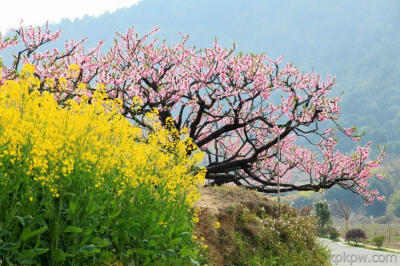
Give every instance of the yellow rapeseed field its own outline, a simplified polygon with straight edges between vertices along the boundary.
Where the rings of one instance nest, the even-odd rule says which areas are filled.
[[[128,186],[147,185],[153,188],[156,196],[158,187],[168,188],[168,193],[161,193],[166,200],[172,200],[177,193],[186,193],[186,203],[192,204],[198,197],[197,186],[205,182],[205,170],[198,167],[203,157],[202,152],[196,151],[189,157],[187,151],[190,140],[185,137],[185,132],[173,132],[160,126],[156,111],[146,117],[151,121],[154,129],[150,133],[132,124],[120,114],[120,104],[116,101],[105,100],[104,85],[99,84],[90,104],[84,95],[77,101],[70,100],[64,108],[58,105],[52,94],[39,92],[40,81],[33,75],[35,69],[33,65],[27,64],[23,68],[18,79],[4,81],[0,89],[0,162],[0,169],[12,164],[26,170],[26,175],[41,187],[50,191],[54,197],[61,197],[63,192],[63,184],[76,169],[90,173],[91,178],[88,182],[98,189],[113,189],[117,198]],[[26,196],[30,201],[34,200],[34,186]],[[7,186],[9,180],[6,175],[0,182],[0,186]],[[105,176],[112,176],[113,186],[110,185],[110,180],[105,180]],[[70,69],[72,75],[77,72],[76,66]],[[84,89],[86,84],[79,84],[79,89]],[[55,87],[54,81],[48,81],[47,85],[52,83]],[[176,134],[180,138],[172,138]],[[58,86],[63,86],[61,81]]]

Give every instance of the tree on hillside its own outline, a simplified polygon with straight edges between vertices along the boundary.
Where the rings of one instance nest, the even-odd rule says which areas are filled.
[[[187,128],[187,135],[207,156],[206,166],[209,185],[219,185],[230,182],[268,193],[295,191],[317,191],[338,185],[359,195],[368,202],[381,199],[377,190],[368,189],[368,180],[373,169],[377,168],[384,156],[382,152],[376,160],[368,160],[370,144],[357,148],[353,154],[344,154],[335,148],[339,140],[337,136],[340,132],[356,142],[360,137],[353,128],[343,128],[337,123],[340,112],[339,103],[341,99],[328,96],[335,84],[335,80],[328,77],[324,80],[316,73],[304,73],[289,63],[282,66],[280,58],[273,60],[264,55],[238,54],[232,49],[222,48],[215,40],[214,47],[202,50],[186,46],[187,37],[183,37],[181,43],[171,46],[150,38],[154,31],[140,38],[131,27],[126,34],[118,34],[114,44],[107,53],[100,53],[101,42],[93,49],[86,51],[82,42],[67,42],[63,52],[56,50],[38,51],[44,44],[58,38],[59,32],[53,34],[46,28],[37,29],[20,27],[15,33],[17,37],[0,40],[0,49],[20,45],[20,52],[15,56],[13,66],[3,66],[3,76],[16,76],[20,63],[32,62],[36,67],[35,74],[41,80],[40,90],[52,92],[62,106],[69,99],[79,100],[82,96],[90,98],[96,88],[94,82],[104,84],[108,97],[121,100],[121,114],[142,127],[148,127],[143,115],[156,109],[163,124],[170,120],[177,129]],[[302,174],[303,178],[295,178],[293,172]],[[335,125],[328,129],[329,121]]]
[[[349,229],[349,222],[352,211],[351,205],[343,203],[344,202],[336,202],[334,203],[333,204],[333,209],[336,214],[344,219],[345,221],[346,233]]]
[[[327,201],[319,201],[314,204],[315,214],[318,220],[318,226],[319,232],[323,234],[324,230],[328,224],[329,225],[331,222],[331,216],[328,203]]]
[[[389,199],[387,211],[389,215],[395,215],[395,216],[400,218],[400,190],[397,191],[391,195],[390,199]]]

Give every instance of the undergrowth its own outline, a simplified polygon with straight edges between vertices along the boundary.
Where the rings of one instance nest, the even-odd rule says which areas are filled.
[[[315,221],[309,217],[299,216],[296,210],[284,205],[279,209],[277,204],[260,197],[254,196],[253,192],[237,189],[227,192],[217,188],[211,188],[215,194],[221,193],[231,193],[236,190],[241,194],[247,194],[248,200],[224,207],[218,214],[211,213],[207,208],[203,208],[200,215],[200,221],[196,231],[199,237],[203,237],[208,247],[209,255],[215,265],[329,265],[328,261],[330,257],[329,251],[318,242],[315,235],[316,231]],[[214,225],[217,221],[220,225],[217,229]]]

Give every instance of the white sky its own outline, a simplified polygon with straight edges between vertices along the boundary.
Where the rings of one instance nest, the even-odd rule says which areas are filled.
[[[46,21],[58,23],[62,18],[68,18],[72,20],[77,18],[81,18],[85,15],[97,16],[107,12],[113,12],[120,8],[129,7],[137,3],[142,0],[1,0],[0,28],[0,32],[5,33],[8,29],[20,26],[20,21],[22,18],[24,26],[35,25],[33,26],[44,24]]]

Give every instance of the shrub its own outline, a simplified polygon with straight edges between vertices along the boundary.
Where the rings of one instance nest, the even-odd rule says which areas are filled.
[[[365,232],[361,229],[355,228],[356,229],[351,229],[348,231],[347,232],[345,237],[347,242],[352,241],[356,242],[356,244],[362,240],[366,240],[366,236]]]
[[[0,90],[0,259],[7,264],[31,264],[54,265],[67,263],[71,265],[95,265],[119,262],[126,264],[133,263],[140,265],[157,264],[182,265],[201,260],[200,249],[191,239],[193,227],[193,213],[190,207],[198,195],[197,186],[204,181],[204,171],[197,166],[202,158],[201,154],[195,151],[189,157],[186,150],[194,148],[189,139],[181,137],[180,132],[169,131],[161,127],[154,114],[145,118],[153,121],[153,132],[149,133],[131,124],[119,114],[119,106],[116,102],[104,101],[103,87],[99,86],[90,104],[84,94],[84,84],[79,85],[83,92],[80,102],[68,102],[64,108],[59,107],[52,94],[37,92],[38,82],[33,75],[33,66],[25,65],[18,79],[5,81]]]
[[[334,227],[330,227],[329,230],[329,238],[332,240],[337,240],[340,235],[339,231]]]
[[[378,248],[381,248],[383,245],[385,237],[383,236],[377,236],[372,239],[372,240]]]

